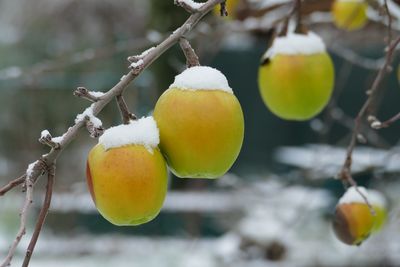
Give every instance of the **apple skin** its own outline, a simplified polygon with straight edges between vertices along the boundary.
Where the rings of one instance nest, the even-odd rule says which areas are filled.
[[[385,224],[387,220],[387,211],[385,207],[378,206],[376,205],[372,205],[373,208],[376,214],[374,217],[374,224],[372,229],[372,233],[374,233],[378,232],[382,229]]]
[[[157,216],[163,204],[167,190],[167,168],[166,163],[161,153],[158,148],[154,148],[151,154],[143,145],[130,145],[116,148],[112,148],[106,151],[102,145],[98,144],[89,153],[87,164],[87,182],[93,200],[97,208],[102,216],[114,225],[123,226],[139,225],[148,222]]]
[[[332,61],[330,57],[327,53],[319,53],[308,55],[301,54],[297,55],[290,55],[278,54],[260,66],[258,77],[259,89],[264,102],[271,112],[283,119],[300,121],[309,119],[317,115],[327,104],[331,96],[334,84],[334,69]]]
[[[153,115],[159,128],[160,134],[160,148],[165,157],[172,172],[180,178],[217,178],[226,173],[236,160],[242,145],[244,134],[244,120],[242,110],[239,102],[233,94],[220,90],[185,90],[174,88],[170,88],[163,93],[156,104]]]
[[[338,28],[350,31],[360,29],[366,24],[367,20],[367,11],[368,5],[364,2],[359,2],[353,1],[355,2],[345,1],[334,1],[332,7],[332,11],[334,23]]]
[[[343,203],[336,207],[335,215],[333,223],[333,228],[336,235],[339,240],[346,244],[351,245],[360,245],[364,240],[368,238],[371,233],[374,226],[375,217],[371,213],[370,209],[367,204],[363,203]]]

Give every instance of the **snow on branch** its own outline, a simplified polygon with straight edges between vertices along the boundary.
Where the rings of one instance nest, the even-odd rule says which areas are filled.
[[[26,257],[23,266],[28,266],[29,262],[31,256],[46,216],[50,203],[52,189],[52,181],[54,178],[55,161],[71,141],[76,138],[80,129],[86,125],[92,137],[98,137],[103,133],[102,123],[96,116],[101,110],[117,96],[122,96],[122,94],[127,87],[141,72],[175,44],[179,42],[181,38],[191,31],[204,15],[211,11],[217,5],[224,1],[222,0],[208,0],[207,2],[201,3],[196,3],[192,1],[177,1],[179,5],[185,5],[191,9],[187,11],[195,11],[180,27],[155,47],[141,54],[141,58],[132,66],[128,73],[123,76],[115,85],[104,94],[90,92],[83,88],[79,88],[75,91],[75,95],[82,97],[94,102],[92,105],[76,116],[75,123],[60,137],[52,138],[48,131],[43,131],[40,140],[53,147],[49,153],[41,156],[40,159],[29,165],[28,169],[24,175],[11,181],[0,189],[0,197],[18,185],[24,185],[25,191],[25,201],[21,211],[20,226],[15,239],[9,250],[7,255],[0,267],[5,267],[10,265],[19,243],[25,233],[27,214],[32,202],[33,187],[38,178],[44,173],[48,173],[48,181],[46,197],[41,210],[31,242],[26,253]],[[54,149],[53,145],[58,144],[58,149]]]
[[[190,13],[194,13],[199,12],[200,8],[205,4],[203,3],[198,3],[192,0],[174,0],[174,3],[179,6],[183,7],[186,11]]]

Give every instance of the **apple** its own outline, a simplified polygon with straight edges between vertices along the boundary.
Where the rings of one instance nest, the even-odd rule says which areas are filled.
[[[271,47],[265,54],[262,60],[258,75],[258,81],[260,93],[265,104],[273,114],[283,119],[300,121],[310,119],[319,114],[329,101],[331,96],[334,84],[334,69],[332,61],[330,57],[325,51],[325,46],[320,38],[313,33],[303,34],[290,33],[286,36],[276,38]]]
[[[368,4],[363,0],[334,0],[332,7],[332,11],[333,19],[334,23],[338,28],[350,31],[360,29],[366,24],[367,20],[367,14]]]
[[[217,178],[226,173],[233,164],[238,156],[242,145],[244,133],[244,119],[240,103],[233,93],[224,75],[217,70],[209,67],[199,66],[189,68],[175,78],[175,82],[161,95],[156,104],[153,114],[160,131],[160,148],[166,159],[170,168],[175,175],[182,178]]]
[[[336,207],[335,215],[333,223],[333,228],[335,233],[339,240],[346,244],[351,245],[360,245],[364,240],[368,238],[371,233],[374,223],[374,219],[370,209],[367,204],[363,203],[347,203],[345,204],[341,204]]]
[[[163,204],[167,190],[167,168],[165,160],[156,145],[149,144],[145,139],[154,135],[152,132],[157,131],[157,140],[158,136],[158,132],[153,119],[145,118],[127,125],[122,125],[106,130],[96,146],[89,152],[87,163],[87,183],[93,200],[98,210],[103,217],[113,224],[121,226],[138,225],[148,222],[157,216]],[[154,124],[150,129],[142,126],[149,122]]]
[[[375,190],[368,190],[363,187],[358,187],[359,191],[367,198],[370,205],[372,206],[372,210],[365,201],[365,200],[358,191],[354,187],[350,187],[342,197],[337,205],[333,222],[333,229],[338,239],[344,243],[350,245],[359,245],[372,234],[380,230],[383,226],[387,218],[386,205],[386,199],[382,194]]]

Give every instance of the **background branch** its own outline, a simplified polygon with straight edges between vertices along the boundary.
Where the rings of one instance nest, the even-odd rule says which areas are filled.
[[[365,116],[379,89],[382,81],[390,67],[390,65],[393,60],[395,50],[397,46],[400,42],[400,36],[395,41],[390,44],[387,51],[385,63],[378,73],[376,77],[370,90],[367,91],[368,97],[356,117],[354,125],[350,142],[347,149],[346,158],[340,173],[339,176],[344,183],[348,183],[353,186],[357,185],[356,184],[351,175],[352,154],[357,141],[357,137],[360,131],[361,121]]]

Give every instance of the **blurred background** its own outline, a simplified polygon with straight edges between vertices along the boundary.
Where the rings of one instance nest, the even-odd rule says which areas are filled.
[[[86,186],[85,169],[87,153],[97,143],[84,129],[57,161],[57,176],[52,206],[30,266],[197,266],[201,267],[254,266],[400,266],[400,157],[398,145],[400,122],[379,132],[363,126],[363,132],[368,142],[356,149],[354,159],[354,176],[359,184],[381,191],[389,201],[389,219],[384,229],[359,247],[349,247],[339,242],[332,233],[331,222],[335,206],[344,189],[340,181],[333,179],[344,160],[345,148],[349,142],[352,120],[366,99],[365,92],[371,85],[383,61],[387,28],[378,11],[369,8],[369,21],[363,29],[352,32],[340,31],[333,26],[330,11],[332,0],[306,0],[303,7],[305,23],[323,38],[333,59],[336,73],[335,91],[330,104],[320,115],[310,121],[302,122],[284,121],[274,116],[264,105],[258,92],[257,77],[260,59],[271,40],[273,29],[292,9],[292,0],[244,0],[227,20],[212,13],[205,17],[188,37],[199,56],[201,64],[217,68],[225,74],[243,108],[246,126],[245,139],[239,158],[228,174],[216,181],[170,178],[169,194],[161,214],[152,222],[136,227],[115,227],[98,214],[91,200]],[[76,87],[83,86],[95,91],[107,91],[128,71],[126,58],[155,45],[184,22],[189,14],[173,4],[173,0],[122,0],[118,1],[94,0],[1,0],[0,5],[0,185],[24,173],[28,164],[48,150],[37,141],[43,129],[48,129],[53,136],[62,135],[73,122],[76,116],[88,106],[88,102],[71,95]],[[185,57],[176,45],[163,55],[129,86],[124,95],[129,107],[138,117],[150,114],[158,97],[173,81],[174,76],[185,68]],[[24,198],[20,189],[0,198],[0,258],[4,258],[18,228],[19,220],[18,214]],[[374,107],[378,118],[385,120],[400,111],[400,89],[396,74],[399,60],[395,59],[393,72],[388,75],[383,84],[382,93]],[[34,211],[30,213],[28,234],[21,243],[13,266],[20,266],[42,200],[44,184],[42,179],[35,188]],[[116,104],[111,102],[99,116],[107,128],[122,123]],[[400,24],[395,19],[393,32],[396,37]],[[390,1],[393,12],[400,10],[395,1]]]

